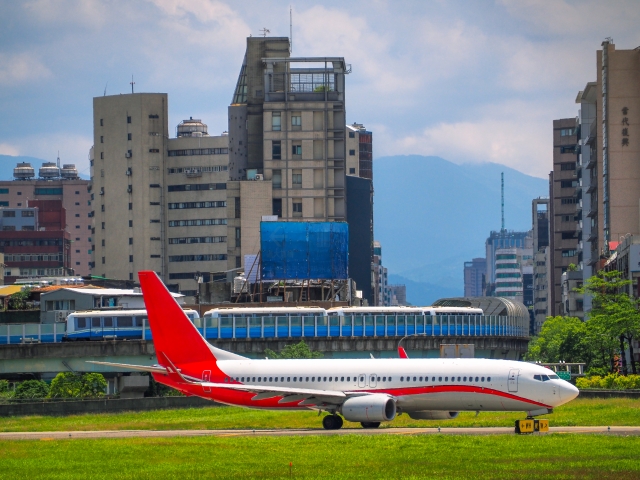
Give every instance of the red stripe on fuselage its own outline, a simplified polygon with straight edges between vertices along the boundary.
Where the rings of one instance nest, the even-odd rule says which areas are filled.
[[[190,384],[173,384],[173,382],[167,382],[167,377],[160,374],[153,374],[157,381],[164,383],[185,393],[210,399],[218,402],[237,406],[274,409],[279,408],[287,409],[296,408],[307,409],[307,406],[297,407],[300,400],[292,402],[278,403],[284,397],[280,396],[256,401],[251,400],[257,393],[224,388],[211,388],[211,392],[205,392],[202,386]],[[497,396],[545,408],[552,408],[551,406],[523,397],[491,388],[461,385],[440,385],[436,386],[402,387],[387,389],[363,390],[355,390],[354,392],[385,394],[398,397],[442,393],[470,393]],[[232,383],[242,385],[238,381]]]

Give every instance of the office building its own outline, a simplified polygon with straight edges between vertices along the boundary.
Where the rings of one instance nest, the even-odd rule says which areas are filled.
[[[531,334],[537,334],[545,321],[549,310],[548,285],[548,281],[547,276],[549,259],[549,206],[550,200],[547,198],[537,198],[532,201],[532,230],[533,274],[532,279],[534,322]]]
[[[373,165],[372,132],[367,130],[362,124],[355,123],[346,127],[346,157],[347,175],[353,175],[371,180],[373,179]]]
[[[474,258],[472,261],[464,263],[464,297],[477,297],[484,296],[485,286],[485,277],[487,268],[486,263],[486,258]]]
[[[494,296],[495,291],[496,275],[495,276],[496,253],[498,249],[511,248],[532,248],[532,242],[531,231],[525,232],[519,232],[504,230],[499,231],[491,231],[485,243],[486,257],[485,295],[490,296]]]

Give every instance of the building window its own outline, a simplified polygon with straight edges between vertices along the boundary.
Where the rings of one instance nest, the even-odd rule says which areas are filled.
[[[172,220],[168,222],[170,227],[198,226],[224,225],[227,225],[227,219],[192,219],[188,220]]]
[[[101,259],[101,263],[104,264],[105,264],[105,257],[102,257]]]
[[[235,246],[237,247],[241,247],[241,229],[240,227],[236,227],[235,230]]]
[[[281,141],[272,141],[272,159],[275,160],[280,160],[281,158]]]
[[[236,267],[234,268],[241,268],[241,258],[240,256],[236,256],[236,260],[235,263]]]
[[[131,121],[131,116],[127,116],[127,123],[129,124],[133,123]]]
[[[127,135],[127,140],[131,141],[132,139],[132,135],[133,134],[129,133]]]
[[[350,168],[349,170],[349,174],[354,174],[356,173],[355,169],[356,170],[355,168]]]
[[[152,188],[161,188],[161,185],[159,184],[150,184],[149,187]]]
[[[576,162],[567,162],[569,163],[564,163],[560,164],[561,170],[562,171],[571,171],[576,170]]]
[[[129,237],[129,245],[133,245],[133,238]]]
[[[101,211],[104,212],[105,210],[105,205],[101,205]]]
[[[2,216],[6,218],[13,217],[15,217],[15,211],[11,210],[12,211],[4,211],[2,212]]]
[[[158,219],[152,219],[151,218],[150,223],[160,223],[160,220]],[[130,226],[132,226],[132,221],[130,221]]]
[[[561,129],[560,131],[560,135],[563,136],[571,136],[576,134],[576,128],[571,128],[567,129]]]
[[[159,149],[151,148],[153,149],[149,149],[149,152],[152,153],[159,153]]]
[[[569,250],[562,250],[562,257],[573,257],[577,255],[577,251],[575,249],[571,249]]]
[[[272,173],[272,188],[277,189],[281,189],[282,187],[282,174],[280,169],[274,169]]]
[[[292,187],[295,188],[302,188],[302,175],[301,170],[293,170],[292,173]]]
[[[133,273],[129,273],[129,280],[133,280]]]
[[[132,210],[133,209],[132,207],[132,203],[128,203],[128,210]]]
[[[188,244],[211,243],[226,243],[228,237],[224,236],[210,236],[206,237],[187,237],[169,238],[169,244]]]
[[[195,262],[214,261],[227,260],[227,254],[202,254],[200,255],[185,255],[169,256],[169,262]],[[193,276],[189,277],[193,279]]]
[[[294,157],[303,155],[302,154],[302,146],[299,144],[293,144],[292,147],[292,154]]]
[[[192,184],[170,185],[168,187],[168,192],[196,191],[209,190],[226,190],[226,183],[207,183],[205,184]],[[152,185],[157,185],[156,183]]]
[[[573,180],[563,180],[559,183],[561,183],[561,188],[575,188],[577,185],[577,181]]]
[[[562,232],[561,237],[563,239],[572,239],[576,238],[575,233],[576,232]]]
[[[101,229],[104,230],[105,228],[105,222],[102,222],[101,225]]]
[[[104,143],[104,137],[102,136],[100,136],[100,143]]]
[[[572,146],[561,146],[560,149],[560,153],[563,154],[576,154],[576,146],[574,145],[570,145]]]
[[[300,199],[295,199],[292,201],[293,209],[293,217],[302,217],[302,200]]]
[[[61,188],[35,188],[35,195],[62,195],[63,193],[63,189]]]
[[[354,149],[350,149],[349,151],[349,155],[351,156],[355,156],[355,151]]]
[[[563,198],[561,199],[561,203],[562,205],[571,204],[575,204],[577,203],[577,199],[575,198]]]
[[[0,201],[0,206],[3,207],[7,207],[9,206],[9,202],[7,201]],[[19,206],[22,204],[18,203],[18,207]]]
[[[281,131],[281,112],[273,112],[272,115],[272,130],[275,131]]]
[[[186,202],[168,203],[168,209],[172,210],[175,209],[184,209],[207,208],[220,208],[228,206],[226,201],[207,201],[205,202]],[[239,202],[239,197],[236,197],[238,200]]]
[[[129,220],[129,226],[130,228],[133,227],[133,220]]]
[[[278,216],[278,217],[282,217],[282,199],[280,198],[276,198],[272,200],[272,214]]]
[[[133,261],[133,255],[129,255],[129,262],[132,263]]]
[[[0,194],[7,194],[9,193],[9,189],[7,188],[0,188]]]
[[[100,119],[100,126],[104,126],[103,119]]]
[[[235,217],[233,218],[241,218],[241,202],[240,197],[234,197],[234,211]]]
[[[101,242],[102,247],[106,246],[105,245],[105,239],[102,239]]]
[[[104,159],[104,152],[100,152],[100,159]]]
[[[291,118],[291,122],[292,130],[300,130],[301,128],[301,113],[297,112],[293,112]]]

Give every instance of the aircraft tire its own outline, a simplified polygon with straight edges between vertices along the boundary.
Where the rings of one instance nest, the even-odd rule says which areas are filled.
[[[343,426],[343,422],[342,418],[338,415],[328,415],[323,418],[322,423],[324,428],[328,430],[335,430],[339,429]]]
[[[379,427],[381,423],[379,422],[361,422],[361,425],[363,429],[372,429],[379,428]]]

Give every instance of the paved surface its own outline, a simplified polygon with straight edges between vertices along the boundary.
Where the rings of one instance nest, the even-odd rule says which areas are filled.
[[[435,434],[458,435],[481,435],[514,434],[514,429],[510,427],[484,427],[480,428],[393,428],[371,429],[344,429],[330,431],[317,429],[293,430],[282,429],[276,430],[138,430],[100,431],[73,431],[51,432],[0,432],[0,440],[50,440],[73,439],[117,438],[130,438],[137,437],[144,438],[213,436],[217,437],[288,436],[348,435],[352,434],[365,435],[426,435]],[[615,426],[609,427],[601,426],[591,427],[550,427],[550,433],[575,434],[640,435],[640,427]]]

